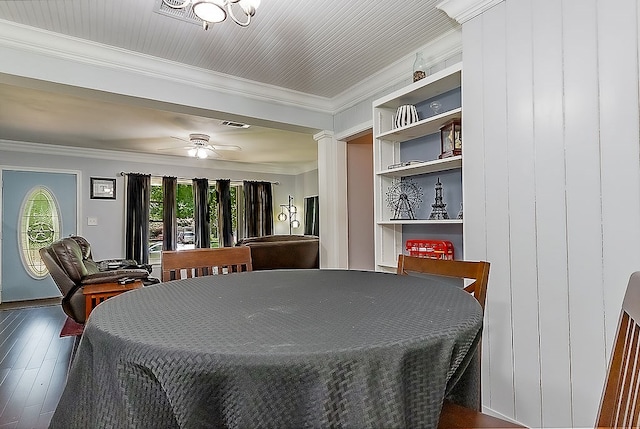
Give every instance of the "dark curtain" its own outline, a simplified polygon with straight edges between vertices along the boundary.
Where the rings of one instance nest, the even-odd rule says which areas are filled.
[[[193,179],[192,184],[194,200],[195,236],[195,248],[210,248],[210,219],[209,196],[209,188],[207,179]]]
[[[142,264],[147,264],[149,261],[149,225],[151,176],[142,174],[130,173],[126,175],[127,183],[125,240],[126,238],[126,259],[132,259]]]
[[[273,234],[273,215],[272,186],[270,182],[261,182],[243,181],[244,191],[244,203],[245,213],[244,220],[246,237],[258,237]]]
[[[230,186],[231,188],[230,180],[216,180],[216,188],[218,199],[218,232],[220,247],[230,247],[234,246],[233,239],[232,212]]]
[[[310,235],[319,236],[319,200],[317,195],[312,197],[305,197],[305,214],[304,235]]]
[[[163,177],[162,181],[163,197],[163,250],[177,250],[177,177]]]

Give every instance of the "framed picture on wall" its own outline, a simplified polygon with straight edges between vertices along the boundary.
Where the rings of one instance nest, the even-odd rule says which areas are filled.
[[[116,199],[116,179],[102,178],[93,178],[93,176],[90,180],[90,199]]]

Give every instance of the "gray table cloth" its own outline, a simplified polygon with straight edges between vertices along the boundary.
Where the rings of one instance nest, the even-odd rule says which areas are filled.
[[[173,281],[135,290],[109,299],[92,311],[70,370],[67,384],[51,422],[51,428],[295,428],[320,427],[369,428],[436,427],[443,398],[462,373],[469,398],[477,394],[477,371],[472,364],[482,325],[482,310],[475,299],[458,287],[433,279],[371,272],[334,270],[284,270],[251,272]]]

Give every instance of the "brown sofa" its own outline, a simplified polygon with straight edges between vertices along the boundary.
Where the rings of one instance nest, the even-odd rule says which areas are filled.
[[[300,235],[271,235],[267,236],[246,238],[239,241],[236,246],[247,246],[251,248],[252,266],[253,270],[291,269],[308,269],[319,268],[319,238],[316,236]]]

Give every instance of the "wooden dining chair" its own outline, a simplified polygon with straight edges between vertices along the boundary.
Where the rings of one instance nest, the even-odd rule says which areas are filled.
[[[247,271],[252,271],[251,251],[249,247],[241,246],[237,247],[210,248],[202,249],[191,249],[176,251],[162,251],[161,267],[162,273],[161,277],[163,282],[173,280],[219,274],[224,274]]]
[[[428,274],[452,278],[467,279],[471,282],[467,285],[463,285],[464,289],[475,297],[484,311],[490,266],[490,262],[480,261],[467,261],[434,259],[401,255],[398,256],[397,269],[397,275],[420,274]],[[442,409],[438,429],[469,428],[522,428],[524,427],[454,403],[445,399]],[[478,366],[481,361],[478,359]]]
[[[473,295],[478,300],[484,312],[490,265],[490,262],[480,261],[475,262],[469,261],[449,260],[433,259],[420,257],[408,256],[400,254],[398,257],[397,270],[397,275],[404,275],[412,273],[431,274],[439,276],[474,280],[469,284],[464,286],[465,290]]]
[[[614,345],[611,356],[607,375],[595,427],[620,428],[640,427],[640,286],[640,272],[636,272],[631,275],[623,301]]]

